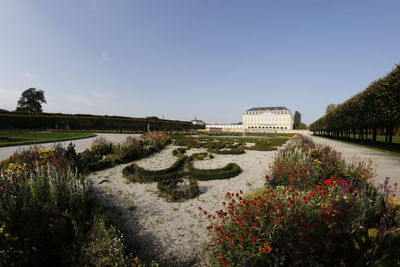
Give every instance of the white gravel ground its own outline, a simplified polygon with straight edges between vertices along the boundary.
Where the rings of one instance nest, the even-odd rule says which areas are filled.
[[[257,151],[247,151],[240,155],[214,155],[215,159],[200,161],[195,161],[194,166],[198,168],[221,168],[231,161],[236,163],[244,170],[241,174],[233,178],[224,180],[200,181],[199,184],[202,194],[196,198],[182,202],[167,202],[157,195],[156,183],[147,184],[129,183],[122,175],[122,170],[127,164],[110,169],[91,174],[89,178],[93,183],[93,191],[96,197],[105,208],[111,217],[124,231],[130,245],[136,248],[136,254],[148,261],[155,260],[163,266],[208,266],[206,245],[210,241],[209,236],[205,228],[209,223],[205,216],[200,214],[198,206],[213,212],[222,207],[222,203],[226,192],[238,192],[242,190],[246,192],[262,187],[264,183],[264,178],[276,151],[265,152]],[[169,146],[163,150],[149,157],[135,162],[142,167],[149,169],[162,169],[171,165],[177,159],[172,155],[172,151],[177,146]],[[186,152],[187,155],[206,151],[203,149],[191,149]]]

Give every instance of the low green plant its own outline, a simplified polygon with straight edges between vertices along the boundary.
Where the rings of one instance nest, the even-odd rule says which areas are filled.
[[[245,152],[245,150],[241,149],[233,148],[231,149],[224,149],[220,150],[216,149],[210,149],[209,152],[217,154],[234,154],[232,155],[244,154]]]
[[[211,224],[207,228],[211,233],[214,240],[213,253],[215,261],[222,265],[237,266],[394,266],[400,265],[399,248],[399,206],[393,204],[391,199],[395,190],[388,181],[376,188],[369,180],[372,171],[364,164],[343,166],[338,153],[330,148],[319,148],[307,138],[298,136],[285,148],[280,151],[279,160],[275,161],[272,170],[273,184],[268,176],[266,188],[245,197],[242,192],[226,194],[226,201],[221,209],[214,214],[199,208],[210,220]],[[319,168],[323,164],[328,167],[331,177],[322,177]],[[351,174],[345,177],[335,177],[334,175],[343,173]]]
[[[193,179],[189,179],[189,183],[182,179],[175,179],[171,180],[167,180],[158,182],[157,187],[159,191],[161,196],[162,196],[168,200],[173,201],[179,201],[196,197],[200,193],[199,188],[197,181]]]
[[[235,163],[230,163],[223,167],[224,168],[210,169],[198,169],[194,167],[193,166],[190,161],[187,161],[186,165],[185,166],[190,176],[195,179],[205,181],[205,180],[209,180],[228,179],[236,176],[241,173],[241,168]]]
[[[132,257],[127,252],[124,242],[124,236],[117,228],[111,225],[107,217],[103,215],[96,214],[93,219],[85,241],[81,248],[80,263],[84,266],[133,266],[132,261]]]
[[[191,155],[191,158],[195,160],[203,160],[207,158],[210,159],[214,158],[214,156],[210,153],[204,152],[202,153],[195,153]]]

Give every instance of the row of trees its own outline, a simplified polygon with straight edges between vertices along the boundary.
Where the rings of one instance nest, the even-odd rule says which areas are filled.
[[[310,125],[310,129],[317,135],[327,135],[335,137],[349,138],[365,140],[368,139],[368,135],[372,133],[372,140],[375,142],[378,132],[386,134],[386,142],[392,143],[392,138],[395,128],[400,125],[400,65],[396,65],[394,69],[384,77],[373,82],[363,91],[355,95],[343,103],[336,105],[329,105],[325,115]]]

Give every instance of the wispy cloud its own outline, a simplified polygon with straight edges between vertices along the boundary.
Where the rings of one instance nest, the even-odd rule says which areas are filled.
[[[35,78],[35,76],[30,73],[26,72],[22,73],[26,78],[31,79]]]
[[[4,109],[11,110],[15,109],[17,105],[17,102],[21,94],[21,92],[17,90],[0,88],[0,109]]]

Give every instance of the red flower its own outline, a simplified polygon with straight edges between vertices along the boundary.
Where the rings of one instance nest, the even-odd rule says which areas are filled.
[[[324,183],[328,186],[332,184],[333,182],[333,180],[331,179],[326,179]]]
[[[314,190],[311,191],[311,196],[316,196],[316,191]]]
[[[290,179],[294,179],[295,177],[295,175],[293,174],[289,176]]]
[[[233,235],[231,234],[226,234],[226,238],[231,239],[233,238]]]
[[[233,243],[229,246],[233,249],[233,247],[234,249],[236,245]]]
[[[323,187],[323,185],[318,185],[314,188],[316,188],[316,190],[321,190]]]
[[[252,243],[256,243],[259,238],[260,237],[254,236],[253,236],[251,240]]]

